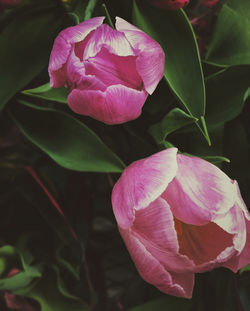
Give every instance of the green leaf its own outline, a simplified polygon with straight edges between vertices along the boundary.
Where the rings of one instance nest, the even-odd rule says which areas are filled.
[[[208,126],[217,126],[235,118],[240,114],[243,108],[244,100],[247,94],[246,93],[250,84],[250,66],[235,66],[228,68],[222,72],[219,73],[212,76],[206,80],[207,98],[207,112],[206,117]]]
[[[250,24],[250,0],[228,0],[224,5],[219,14],[218,18],[206,56],[206,60],[212,63],[225,66],[245,64],[250,64],[250,38],[249,34]]]
[[[79,171],[100,172],[122,172],[125,166],[123,162],[101,141],[97,135],[81,122],[67,114],[63,112],[53,109],[31,106],[28,103],[22,102],[23,104],[15,105],[10,108],[11,115],[19,128],[26,137],[28,139],[43,151],[49,155],[53,160],[63,167],[73,170]]]
[[[202,68],[196,40],[192,27],[184,11],[183,10],[171,11],[159,9],[152,6],[143,1],[134,1],[133,12],[134,22],[137,26],[158,42],[162,47],[166,55],[165,64],[165,77],[173,91],[188,111],[190,115],[200,118],[205,112],[205,93],[204,80]]]
[[[88,4],[85,10],[85,13],[84,20],[87,20],[91,18],[96,5],[98,1],[99,0],[89,0]]]
[[[13,247],[9,245],[6,245],[0,248],[0,277],[8,273],[8,269],[10,265],[10,261],[14,259],[12,258],[16,258],[17,254],[16,249]]]
[[[22,254],[21,250],[12,246],[6,245],[0,249],[0,258],[5,260],[9,265],[12,260],[12,267],[8,265],[8,272],[13,268],[17,268],[21,262],[22,268],[20,272],[10,277],[6,276],[6,277],[0,279],[0,290],[6,290],[15,291],[24,288],[28,286],[36,279],[41,277],[41,267],[37,266],[31,266],[26,262]]]
[[[62,294],[58,287],[57,274],[52,270],[46,273],[44,277],[40,280],[32,287],[18,293],[24,296],[34,299],[41,305],[41,311],[88,311],[89,309],[88,305],[80,299],[76,300],[76,298],[68,297]]]
[[[68,261],[62,257],[61,253],[62,247],[60,248],[58,248],[56,252],[56,258],[58,262],[61,266],[69,271],[75,278],[75,279],[79,280],[80,268],[80,264],[74,265],[73,265]]]
[[[51,101],[55,101],[61,103],[67,103],[67,99],[68,93],[67,89],[63,87],[59,88],[51,88],[49,83],[47,83],[43,85],[36,88],[25,90],[22,93],[29,96],[45,99]]]
[[[39,268],[33,267],[29,267],[29,269],[22,271],[11,277],[3,278],[5,279],[0,279],[0,289],[4,290],[17,291],[20,289],[25,288],[30,285],[32,281],[36,278],[40,278],[42,274],[41,273]]]
[[[184,127],[184,126],[197,121],[199,119],[195,119],[197,118],[191,116],[180,109],[178,108],[174,108],[158,123],[150,127],[149,131],[150,133],[154,138],[158,144],[161,144],[166,138],[169,134],[180,128]]]
[[[59,10],[54,1],[43,1],[38,4],[25,5],[13,12],[13,16],[0,34],[0,83],[1,87],[0,98],[0,111],[4,106],[15,94],[32,80],[48,64],[48,60],[53,41],[61,26],[62,22],[62,15]]]
[[[159,310],[184,311],[188,311],[190,310],[192,305],[191,301],[179,298],[168,296],[168,297],[148,302],[148,303],[138,306],[129,310],[130,311],[154,311]]]
[[[240,269],[239,273],[241,274],[246,271],[250,271],[250,264],[248,264],[248,265]]]

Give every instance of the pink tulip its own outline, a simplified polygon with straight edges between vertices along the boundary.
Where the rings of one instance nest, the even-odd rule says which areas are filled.
[[[185,6],[189,3],[189,0],[149,0],[149,2],[157,7],[167,9],[173,10],[177,10]]]
[[[209,8],[211,8],[216,5],[219,1],[220,0],[201,0],[201,3],[205,6]]]
[[[69,90],[68,103],[72,110],[77,113],[89,116],[108,124],[117,124],[135,119],[141,114],[141,110],[148,94],[152,94],[163,75],[165,55],[160,45],[139,29],[118,17],[116,19],[116,30],[103,23],[104,17],[96,17],[64,30],[59,34],[54,43],[50,58],[49,67],[50,81],[51,87],[56,87],[66,86]]]
[[[207,271],[220,266],[226,267],[235,272],[250,262],[250,215],[241,197],[237,182],[233,181],[218,168],[210,163],[197,157],[190,157],[178,154],[176,148],[170,148],[133,163],[125,169],[121,177],[114,187],[112,195],[112,205],[121,235],[139,272],[144,280],[152,284],[165,293],[182,297],[191,298],[194,284],[194,273]]]

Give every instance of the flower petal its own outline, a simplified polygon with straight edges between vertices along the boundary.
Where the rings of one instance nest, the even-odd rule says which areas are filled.
[[[112,29],[109,25],[104,24],[99,27],[93,33],[86,46],[84,51],[83,58],[84,59],[91,57],[93,57],[104,47],[109,50],[110,53],[115,54],[121,56],[134,56],[134,52],[131,46],[123,33],[119,31]]]
[[[221,214],[225,214],[234,204],[236,200],[236,190],[229,177],[218,168],[210,163],[202,159],[178,154],[177,158],[178,164],[178,171],[176,176],[172,182],[170,183],[163,196],[169,204],[175,217],[187,224],[202,225],[211,221]]]
[[[136,56],[120,56],[110,53],[106,48],[102,48],[95,57],[89,58],[84,62],[86,70],[86,75],[94,75],[107,86],[115,85],[120,84],[132,88],[139,90],[143,89],[143,83],[141,78],[136,70]]]
[[[147,95],[145,91],[139,91],[132,89],[126,87],[122,85],[114,85],[107,88],[106,92],[95,90],[88,90],[74,89],[70,94],[68,98],[68,102],[71,109],[77,113],[93,117],[94,118],[107,124],[118,124],[126,122],[130,120],[136,119],[141,113],[141,109],[146,99]]]
[[[158,246],[166,249],[175,253],[177,253],[179,249],[176,230],[172,213],[170,208],[167,202],[163,198],[159,197],[148,206],[146,208],[135,211],[135,218],[132,229],[134,231],[141,235],[146,239]]]
[[[239,260],[237,269],[239,269],[245,266],[250,263],[250,214],[242,198],[239,187],[237,181],[234,181],[235,185],[236,185],[238,197],[237,198],[237,203],[241,210],[243,211],[245,219],[246,233],[246,242],[244,248],[242,252],[239,256]]]
[[[243,199],[242,198],[239,186],[237,182],[238,181],[233,181],[234,185],[236,186],[237,192],[237,203],[239,207],[240,207],[244,214],[246,220],[250,221],[250,213],[247,208],[245,204]]]
[[[231,208],[225,215],[222,215],[216,218],[213,222],[215,223],[227,232],[234,235],[233,242],[235,249],[236,250],[240,253],[244,247],[246,242],[246,230],[244,214],[243,213],[239,206],[237,204]]]
[[[137,70],[143,81],[146,91],[150,94],[152,94],[163,76],[164,71],[165,55],[160,45],[146,34],[134,26],[130,24],[121,18],[116,17],[116,28],[124,33],[126,37],[137,53],[138,57],[136,63]]]
[[[124,229],[129,227],[133,224],[135,210],[139,210],[148,206],[152,202],[158,198],[166,188],[168,184],[175,176],[177,169],[176,154],[178,149],[174,148],[169,148],[169,149],[162,151],[144,159],[134,162],[125,169],[121,177],[114,187],[112,194],[112,203],[115,216],[119,226]]]
[[[168,294],[187,298],[191,298],[194,284],[194,273],[187,273],[179,274],[168,272],[161,264],[145,247],[138,238],[134,235],[132,230],[124,230],[120,228],[120,232],[131,256],[142,278],[149,283],[154,285],[161,291]]]
[[[246,234],[247,234],[245,246],[242,252],[239,257],[238,269],[240,269],[245,266],[249,264],[250,262],[250,221],[246,220]]]
[[[60,87],[64,85],[66,81],[66,76],[60,70],[66,62],[71,51],[74,43],[81,41],[93,30],[95,29],[103,23],[104,17],[97,17],[86,21],[78,25],[71,27],[67,28],[60,32],[60,33],[55,40],[50,57],[48,71],[49,71],[51,87]]]

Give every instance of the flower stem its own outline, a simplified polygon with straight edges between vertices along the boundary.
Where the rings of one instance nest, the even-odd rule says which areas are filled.
[[[108,23],[114,30],[114,25],[112,21],[109,13],[107,8],[105,4],[103,2],[102,6],[104,9]]]

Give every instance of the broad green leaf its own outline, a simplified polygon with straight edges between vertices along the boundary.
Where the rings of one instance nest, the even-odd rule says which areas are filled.
[[[203,73],[195,36],[191,25],[184,11],[183,10],[171,11],[158,9],[150,5],[145,1],[134,1],[133,12],[133,19],[135,24],[161,45],[166,55],[165,64],[165,77],[171,88],[190,114],[198,118],[205,115],[205,91]]]
[[[235,66],[228,68],[222,72],[219,73],[212,76],[206,80],[207,98],[207,115],[206,117],[208,126],[217,126],[235,118],[240,114],[243,108],[244,100],[247,94],[246,93],[250,85],[250,66]]]
[[[23,6],[19,9],[13,11],[13,16],[9,21],[7,25],[0,34],[0,84],[0,111],[4,106],[15,94],[32,80],[35,76],[41,72],[44,67],[48,65],[49,54],[52,47],[53,40],[56,36],[62,24],[62,14],[60,14],[60,10],[54,1],[45,1],[29,5]]]
[[[191,308],[192,304],[190,300],[187,300],[179,298],[168,296],[168,297],[148,302],[148,303],[138,306],[129,310],[130,311],[161,311],[165,310],[178,311],[187,311],[191,310]]]
[[[67,99],[68,93],[67,89],[63,87],[59,88],[51,88],[49,83],[47,83],[43,85],[33,89],[24,90],[22,93],[29,96],[36,97],[44,99],[51,101],[55,101],[61,103],[67,103]]]
[[[162,120],[162,121],[150,127],[149,131],[152,136],[153,136],[157,143],[162,143],[169,134],[174,131],[184,126],[197,121],[199,119],[195,119],[197,118],[191,116],[180,109],[178,108],[173,108]]]
[[[250,25],[250,0],[228,0],[223,6],[218,16],[217,22],[208,49],[205,59],[212,63],[219,65],[227,66],[245,64],[250,64],[250,31],[249,33]]]
[[[15,105],[10,108],[11,115],[19,128],[26,137],[28,139],[43,151],[49,155],[53,160],[63,167],[73,170],[79,171],[102,172],[122,172],[125,166],[121,160],[102,142],[98,136],[86,126],[78,120],[63,112],[53,109],[31,106],[23,101],[23,105]]]

